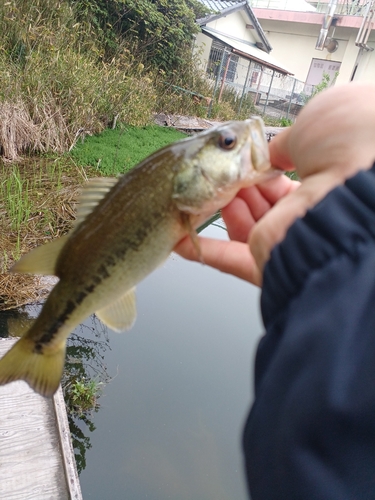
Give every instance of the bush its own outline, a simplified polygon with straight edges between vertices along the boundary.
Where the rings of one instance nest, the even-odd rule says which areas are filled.
[[[206,118],[213,92],[213,83],[197,65],[191,49],[194,16],[203,7],[194,0],[172,0],[167,4],[161,1],[109,0],[105,2],[98,0],[10,0],[0,4],[0,115],[2,123],[0,131],[0,151],[5,159],[14,160],[21,154],[27,152],[63,152],[70,149],[78,139],[88,134],[95,134],[118,123],[141,126],[151,123],[153,112],[195,115]],[[251,99],[246,97],[241,103],[239,95],[231,88],[225,86],[220,103],[215,102],[211,110],[210,118],[224,120],[248,117],[255,112]],[[127,12],[132,13],[133,19],[123,20]],[[160,39],[166,28],[170,38]],[[152,4],[146,17],[139,16]],[[176,21],[172,31],[168,28],[172,21]],[[131,25],[128,31],[124,31],[128,20]],[[181,25],[183,20],[188,20],[186,27]],[[157,64],[160,58],[164,58],[164,63]],[[177,42],[173,48],[173,36]],[[142,29],[145,33],[141,40]]]
[[[54,0],[38,0],[34,2],[24,0],[16,2],[8,2],[0,6],[0,30],[7,34],[0,41],[0,115],[3,125],[0,135],[0,148],[6,159],[14,159],[23,151],[52,151],[61,152],[69,149],[80,135],[98,133],[118,120],[134,125],[144,125],[150,122],[156,99],[152,77],[146,73],[142,64],[135,62],[126,46],[122,46],[117,56],[106,62],[102,58],[101,48],[89,40],[89,27],[74,24],[74,12],[67,3]]]

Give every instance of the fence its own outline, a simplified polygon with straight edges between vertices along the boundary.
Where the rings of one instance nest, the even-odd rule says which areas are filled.
[[[277,119],[285,118],[294,121],[298,113],[305,103],[307,98],[312,92],[314,87],[289,76],[278,72],[253,61],[248,60],[227,51],[222,46],[213,44],[209,60],[206,67],[207,76],[212,80],[214,88],[212,103],[220,101],[222,91],[226,87],[230,87],[236,91],[238,98],[238,113],[240,113],[244,98],[250,95],[257,110],[261,113]]]
[[[335,12],[336,15],[364,16],[368,3],[368,0],[356,0],[352,1],[344,0],[338,0],[336,5]],[[251,8],[261,8],[281,10],[295,10],[295,3],[289,0],[251,0]],[[298,7],[302,11],[314,11],[322,13],[328,12],[329,8],[329,0],[314,0],[316,1],[306,2],[305,6],[303,3]]]
[[[282,74],[253,61],[248,60],[226,51],[222,45],[213,46],[206,69],[208,76],[213,82],[214,87],[212,103],[219,101],[224,87],[230,87],[236,91],[238,98],[238,112],[239,114],[245,97],[251,97],[256,109],[261,113],[277,119],[285,118],[294,121],[298,113],[305,103],[307,97],[313,92],[313,87],[290,76]]]

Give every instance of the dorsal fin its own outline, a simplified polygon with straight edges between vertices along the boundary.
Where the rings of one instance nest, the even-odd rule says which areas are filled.
[[[93,210],[118,181],[118,178],[96,178],[90,180],[83,188],[78,201],[78,205],[74,227],[77,227]]]
[[[10,272],[47,275],[55,275],[55,270],[57,259],[69,236],[65,235],[44,245],[37,247],[24,256],[17,262],[13,266],[10,270]]]

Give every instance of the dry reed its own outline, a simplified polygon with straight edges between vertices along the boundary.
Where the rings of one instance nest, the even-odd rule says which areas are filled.
[[[26,107],[21,100],[15,103],[9,102],[0,102],[0,148],[4,159],[10,161],[14,161],[18,159],[21,152],[33,150],[43,150],[40,138],[40,127],[34,124]]]

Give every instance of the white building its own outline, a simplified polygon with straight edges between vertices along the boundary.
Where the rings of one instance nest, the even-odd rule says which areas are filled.
[[[247,0],[240,1],[199,0],[213,11],[204,18],[197,20],[202,29],[201,33],[197,35],[195,49],[200,55],[201,66],[207,71],[210,78],[222,87],[224,83],[235,89],[239,96],[250,95],[258,106],[266,105],[270,96],[270,86],[273,82],[273,89],[281,88],[281,94],[276,97],[277,101],[283,96],[282,103],[286,102],[284,94],[290,94],[295,80],[287,77],[293,73],[289,68],[287,63],[282,63],[270,54],[272,48],[269,41],[252,10]]]
[[[328,73],[332,81],[337,74],[337,83],[345,83],[352,80],[375,81],[375,31],[373,30],[375,10],[375,0],[313,0],[309,3],[303,0],[239,0],[199,0],[215,13],[197,21],[203,30],[197,37],[197,44],[202,50],[202,63],[209,67],[216,56],[210,52],[212,48],[225,45],[232,54],[232,74],[236,59],[235,55],[245,56],[266,68],[274,69],[281,74],[293,74],[298,80],[314,85],[322,81],[323,73]]]
[[[242,96],[250,94],[260,110],[276,117],[294,117],[314,87],[328,75],[330,83],[344,83],[354,80],[375,82],[375,34],[372,30],[375,0],[343,0],[317,0],[309,3],[304,0],[253,0],[252,7],[249,0],[199,0],[213,12],[197,22],[203,31],[197,36],[195,47],[200,54],[201,64],[218,86],[230,85]]]
[[[298,79],[303,80],[310,84],[315,85],[321,81],[323,72],[328,73],[333,78],[338,71],[337,83],[346,83],[352,80],[375,82],[375,34],[373,30],[374,6],[374,0],[357,0],[353,1],[341,0],[328,0],[311,2],[307,11],[301,4],[298,11],[293,4],[299,0],[253,0],[252,9],[264,31],[273,48],[272,55],[281,61],[287,62],[292,71]],[[311,7],[315,7],[315,12],[311,12]]]
[[[199,0],[214,12],[204,18],[196,20],[203,31],[196,36],[196,50],[201,51],[201,62],[210,74],[217,72],[221,61],[224,68],[228,65],[227,72],[228,80],[234,80],[237,69],[237,63],[240,57],[255,64],[259,64],[283,74],[291,74],[286,64],[283,64],[270,55],[272,48],[262,28],[256,18],[247,0],[240,1],[236,0],[223,1],[219,0]],[[225,57],[221,60],[224,50],[231,58]]]

